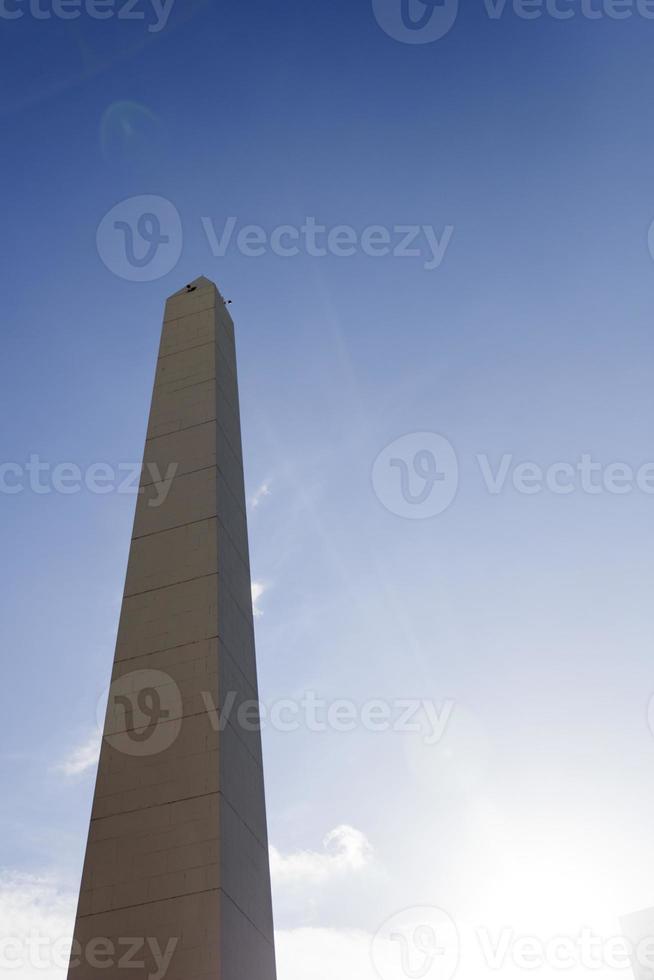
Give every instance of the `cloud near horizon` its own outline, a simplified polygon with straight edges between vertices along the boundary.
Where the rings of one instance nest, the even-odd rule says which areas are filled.
[[[4,941],[2,967],[23,980],[65,980],[68,953],[72,937],[76,904],[76,897],[70,889],[64,889],[54,878],[2,870],[0,874],[0,919]],[[38,945],[33,942],[35,938],[39,940]],[[6,943],[13,940],[10,946]]]

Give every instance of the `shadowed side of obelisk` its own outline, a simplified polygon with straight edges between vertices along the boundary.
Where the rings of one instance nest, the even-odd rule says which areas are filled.
[[[208,280],[201,278],[167,300],[138,500],[69,974],[70,980],[90,980],[124,967],[135,980],[275,980],[275,966],[260,732],[252,720],[257,687],[233,323],[218,292]]]

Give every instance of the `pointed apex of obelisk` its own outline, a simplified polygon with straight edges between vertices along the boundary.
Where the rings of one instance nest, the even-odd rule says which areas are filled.
[[[166,305],[165,320],[177,319],[184,316],[201,312],[214,308],[219,309],[223,307],[226,301],[214,283],[204,276],[200,276],[190,282],[167,298]]]
[[[218,291],[216,284],[203,275],[200,276],[188,283],[183,288],[172,294],[171,298],[190,292],[197,290],[202,290],[212,288]]]

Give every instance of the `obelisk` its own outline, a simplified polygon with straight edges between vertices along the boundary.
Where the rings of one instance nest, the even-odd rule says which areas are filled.
[[[70,980],[124,977],[139,980],[276,980],[261,740],[256,706],[258,699],[234,332],[225,302],[213,284],[202,276],[167,299],[114,663],[69,972]]]

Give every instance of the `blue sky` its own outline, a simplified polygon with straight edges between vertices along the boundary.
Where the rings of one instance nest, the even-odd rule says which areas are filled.
[[[259,588],[257,630],[262,697],[269,704],[312,691],[325,700],[416,699],[454,707],[442,739],[430,746],[418,732],[264,732],[281,980],[373,976],[367,948],[381,924],[405,908],[445,909],[463,933],[483,925],[543,936],[587,923],[612,936],[622,915],[653,904],[651,836],[653,739],[649,726],[652,564],[649,537],[654,496],[637,485],[635,472],[654,459],[651,370],[654,267],[647,236],[654,216],[652,103],[654,20],[587,16],[523,18],[509,5],[494,19],[481,1],[463,5],[449,33],[432,43],[408,44],[382,29],[370,2],[214,4],[177,0],[164,29],[143,0],[144,20],[36,19],[32,13],[0,23],[5,253],[2,462],[23,466],[32,455],[53,465],[136,464],[141,455],[164,298],[201,273],[230,297],[237,331],[253,572]],[[69,929],[91,803],[96,709],[110,674],[135,496],[36,492],[2,493],[3,742],[0,759],[6,802],[0,817],[0,903],[6,929]],[[444,512],[419,520],[397,514],[399,467],[379,486],[372,467],[386,447],[413,433],[438,433],[450,443],[458,461],[458,493]],[[169,202],[182,225],[171,241],[178,260],[150,282],[125,279],[126,263],[103,261],[102,219],[122,202],[154,196]],[[575,470],[571,492],[527,492],[513,470],[522,463],[577,466],[586,454],[602,469],[624,463],[634,474],[628,493],[586,493]],[[308,220],[355,229],[354,255],[309,255],[300,229]],[[247,224],[264,229],[263,255],[248,256],[235,240]],[[298,237],[298,255],[278,255],[268,242],[281,225]],[[379,225],[392,254],[366,255],[361,236]],[[213,255],[207,227],[219,237],[230,216],[237,226],[224,255]],[[401,226],[415,226],[416,256],[393,255]],[[432,258],[424,228],[445,246],[436,268],[425,268]],[[497,473],[505,459],[506,483],[492,494],[483,473]],[[417,478],[406,440],[396,451]],[[392,22],[398,8],[378,1]]]

